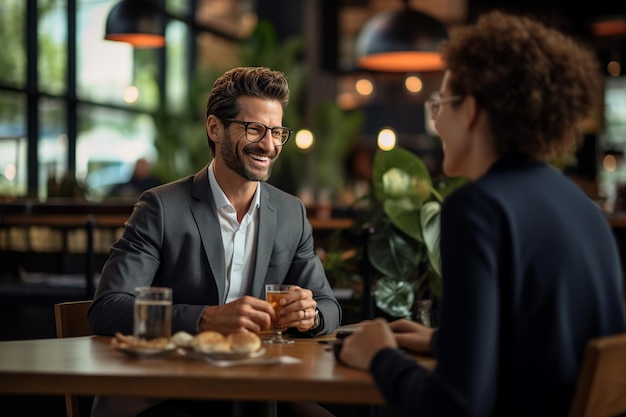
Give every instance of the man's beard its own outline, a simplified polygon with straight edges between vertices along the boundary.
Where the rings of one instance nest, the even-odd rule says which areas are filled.
[[[223,161],[228,168],[235,172],[248,181],[267,181],[270,177],[272,168],[276,160],[276,153],[272,152],[268,153],[259,148],[257,144],[253,143],[248,144],[242,148],[242,153],[243,152],[267,156],[271,158],[269,167],[266,172],[260,172],[246,166],[245,161],[237,152],[236,145],[229,132],[225,131],[224,140],[219,145]]]

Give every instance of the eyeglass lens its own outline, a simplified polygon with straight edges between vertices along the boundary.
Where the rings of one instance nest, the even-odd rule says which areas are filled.
[[[440,103],[441,104],[438,100],[434,99],[433,99],[429,102],[430,108],[431,116],[436,116],[440,107]]]
[[[272,139],[277,143],[283,144],[287,141],[290,135],[289,129],[281,127],[275,127],[271,128],[260,123],[254,122],[248,122],[246,126],[246,131],[247,139],[251,142],[257,142],[261,140],[265,136],[268,129],[270,129]]]
[[[436,93],[435,93],[431,95],[431,96],[425,103],[429,112],[430,118],[434,120],[440,107],[440,95]]]

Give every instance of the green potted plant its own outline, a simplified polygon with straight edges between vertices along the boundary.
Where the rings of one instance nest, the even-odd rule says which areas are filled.
[[[398,147],[388,151],[377,151],[373,163],[372,191],[368,205],[357,217],[357,227],[363,229],[367,227],[371,232],[361,256],[366,258],[375,273],[373,296],[376,309],[384,315],[394,318],[403,317],[418,319],[420,300],[437,301],[442,295],[442,290],[439,247],[439,218],[441,205],[446,195],[463,183],[466,179],[441,178],[434,183],[428,169],[420,157],[406,149]]]

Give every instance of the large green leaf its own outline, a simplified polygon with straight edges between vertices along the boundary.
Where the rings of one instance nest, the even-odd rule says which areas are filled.
[[[437,183],[436,187],[435,187],[440,194],[443,199],[458,188],[464,184],[468,182],[468,179],[464,177],[458,177],[452,178],[446,177],[440,179]]]
[[[377,307],[388,314],[393,317],[403,317],[410,318],[415,296],[414,292],[414,288],[412,284],[406,281],[399,281],[385,277],[377,280],[376,287],[374,293]]]
[[[392,223],[402,231],[417,241],[423,242],[420,220],[420,205],[416,205],[411,199],[407,198],[396,200],[386,200],[383,204],[383,209]]]
[[[378,200],[382,201],[384,211],[394,225],[417,241],[423,241],[420,224],[419,215],[422,204],[431,198],[432,186],[430,175],[426,166],[418,156],[402,148],[395,148],[389,151],[380,151],[375,156],[373,170],[373,184],[375,194]]]
[[[430,197],[432,188],[432,183],[428,169],[421,159],[413,153],[403,148],[395,148],[388,151],[378,151],[374,157],[373,170],[373,187],[376,197],[380,200],[409,198],[418,206]]]
[[[383,275],[399,280],[407,280],[415,278],[417,269],[424,258],[423,253],[423,246],[414,240],[394,229],[391,225],[378,227],[373,235],[369,238],[368,247],[368,257],[373,267]]]
[[[440,214],[441,206],[439,202],[433,201],[423,204],[420,214],[421,231],[426,248],[429,261],[432,268],[438,275],[441,275],[439,243],[440,243]]]

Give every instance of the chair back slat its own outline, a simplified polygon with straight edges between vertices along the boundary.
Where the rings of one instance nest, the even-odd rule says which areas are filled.
[[[626,333],[592,339],[588,342],[570,411],[569,417],[615,417],[626,413]]]
[[[56,330],[56,334],[58,338],[75,337],[91,335],[92,333],[87,317],[87,312],[92,302],[90,299],[85,301],[78,301],[57,303],[54,307]]]
[[[87,312],[93,301],[89,300],[82,301],[62,302],[54,305],[54,310],[56,330],[56,334],[58,338],[88,336],[92,334],[91,328],[87,316]],[[65,394],[66,412],[67,417],[80,417],[80,406],[78,396]]]

